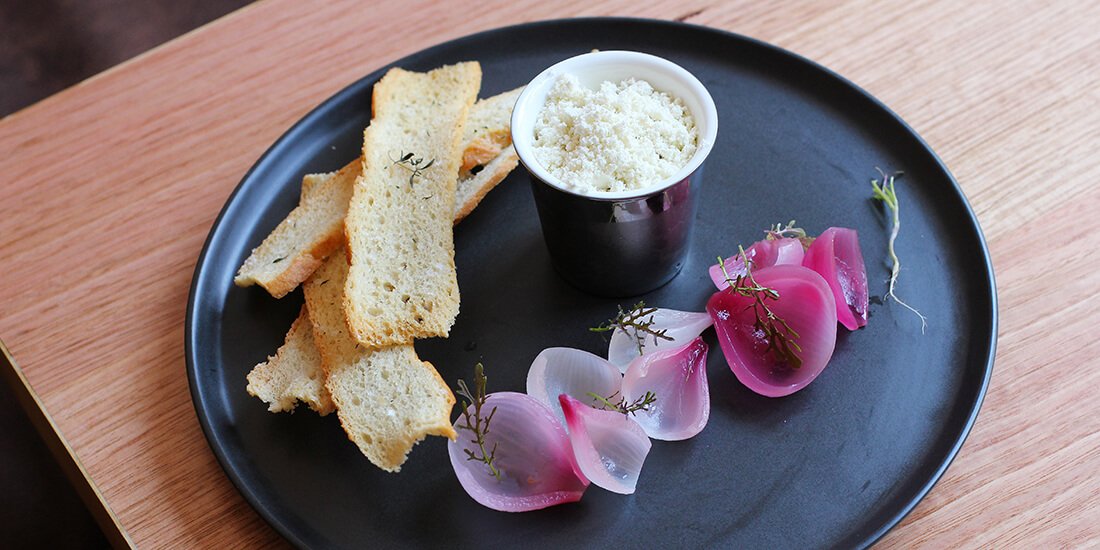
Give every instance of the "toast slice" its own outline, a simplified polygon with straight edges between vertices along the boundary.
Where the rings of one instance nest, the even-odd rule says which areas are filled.
[[[362,161],[361,156],[336,173],[307,175],[303,180],[303,192],[335,176],[340,176],[328,185],[336,187],[318,198],[323,203],[310,206],[300,205],[254,250],[239,270],[233,282],[242,287],[258,284],[277,298],[284,296],[303,282],[331,251],[331,243],[343,241],[343,223],[355,182],[361,171]],[[510,143],[510,123],[511,111],[521,88],[478,101],[470,110],[469,117],[478,127],[468,132],[464,156],[478,162],[494,149],[499,152]],[[457,220],[469,214],[485,194],[506,177],[511,170],[503,170],[507,162],[495,164],[498,171],[476,171],[477,163],[460,172],[457,195],[466,199],[456,201]]]
[[[239,286],[260,285],[276,298],[281,298],[294,289],[314,271],[326,257],[343,244],[343,222],[361,164],[356,159],[331,176],[323,179],[311,178],[312,192],[304,196],[300,203],[251,254],[241,267],[233,282]]]
[[[267,361],[256,365],[247,376],[247,392],[267,403],[269,412],[292,412],[299,401],[307,404],[310,408],[323,416],[332,412],[335,407],[325,383],[325,377],[322,371],[320,353],[315,344],[312,324],[307,313],[307,308],[303,306],[299,315],[295,320],[286,336],[285,342],[277,351],[275,356],[269,357]]]
[[[508,144],[498,155],[486,164],[477,173],[460,179],[456,191],[456,210],[454,220],[454,225],[458,223],[473,211],[483,198],[518,165],[519,159],[514,147]]]
[[[307,319],[303,329],[298,318],[288,331],[284,344],[273,358],[254,367],[248,377],[249,393],[269,404],[269,411],[274,412],[292,411],[298,401],[306,403],[309,407],[323,416],[335,410],[330,395],[325,385],[326,377],[319,352],[314,341],[312,322]],[[506,177],[519,161],[513,148],[508,147],[496,158],[491,161],[478,173],[459,181],[456,204],[455,224],[472,211],[489,190]],[[302,180],[302,199],[317,189],[319,184],[326,179],[333,177],[335,173],[306,175]],[[306,315],[308,310],[304,308],[302,315]]]
[[[343,291],[348,272],[347,258],[342,250],[334,254],[304,283],[303,288],[314,329],[314,336],[327,377],[326,386],[336,406],[338,417],[349,438],[373,464],[386,471],[397,472],[414,445],[428,435],[438,435],[454,439],[456,435],[450,421],[450,413],[455,401],[453,394],[431,364],[420,360],[411,345],[399,345],[373,350],[358,344],[347,331],[343,308]]]
[[[479,101],[469,114],[463,138],[464,148],[462,165],[459,173],[465,175],[477,166],[484,166],[498,156],[503,149],[511,144],[510,118],[514,105],[524,87],[520,87]]]
[[[249,394],[259,398],[269,405],[269,412],[292,412],[300,401],[305,403],[313,410],[324,416],[332,412],[335,408],[325,384],[325,379],[319,352],[314,341],[312,324],[308,317],[308,311],[303,304],[300,314],[293,323],[276,355],[255,366],[247,376]],[[334,173],[322,174],[310,174],[303,177],[301,195],[301,201],[317,190],[320,183],[332,177]]]
[[[481,70],[477,62],[464,62],[421,74],[393,68],[374,86],[372,98],[374,117],[364,133],[363,175],[357,180],[345,223],[348,255],[351,261],[343,302],[349,330],[357,341],[372,349],[412,343],[414,339],[448,335],[459,309],[459,292],[454,261],[453,224],[457,178],[462,157],[461,144],[466,119],[480,86]]]

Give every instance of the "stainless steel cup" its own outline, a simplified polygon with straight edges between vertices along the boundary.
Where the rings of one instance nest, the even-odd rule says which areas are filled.
[[[601,296],[620,297],[639,295],[664,285],[680,271],[691,244],[691,234],[702,176],[702,166],[714,143],[717,133],[717,112],[712,99],[701,83],[686,70],[665,59],[638,52],[608,51],[586,54],[565,60],[540,73],[525,89],[518,99],[512,116],[512,138],[519,157],[531,176],[531,185],[545,242],[556,270],[570,283],[584,290]],[[583,85],[595,88],[603,81],[619,81],[632,77],[648,81],[654,88],[682,99],[693,115],[698,133],[697,152],[684,167],[670,178],[636,191],[583,193],[551,174],[539,164],[533,153],[534,122],[545,103],[547,94],[558,76],[566,73],[575,74]]]
[[[701,169],[688,177],[661,191],[630,199],[602,199],[569,193],[533,177],[531,183],[545,242],[554,265],[559,274],[573,285],[597,295],[615,297],[639,295],[664,285],[679,273],[689,249]]]

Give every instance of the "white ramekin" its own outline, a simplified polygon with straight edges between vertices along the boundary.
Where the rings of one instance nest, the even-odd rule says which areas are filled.
[[[698,133],[696,152],[686,165],[670,177],[640,189],[617,192],[595,192],[582,194],[592,198],[614,200],[653,194],[685,179],[701,165],[710,152],[716,140],[718,125],[718,115],[713,99],[701,82],[684,68],[666,59],[645,53],[629,51],[601,51],[581,55],[564,60],[544,70],[527,85],[515,104],[511,121],[512,140],[520,160],[533,176],[565,192],[581,194],[574,188],[548,172],[537,160],[533,152],[534,125],[545,104],[548,93],[559,76],[566,73],[575,75],[582,85],[596,90],[603,81],[618,82],[632,77],[649,82],[656,89],[681,99],[693,115]]]

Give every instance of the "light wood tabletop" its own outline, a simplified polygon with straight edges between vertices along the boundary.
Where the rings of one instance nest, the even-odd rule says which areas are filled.
[[[350,2],[267,0],[245,8],[0,121],[0,162],[4,175],[0,205],[0,335],[43,406],[132,541],[140,547],[261,547],[287,544],[246,503],[221,469],[202,434],[191,400],[184,365],[184,315],[192,272],[214,218],[245,172],[281,133],[325,98],[378,67],[431,45],[475,32],[521,22],[575,16],[623,15],[687,21],[758,38],[815,60],[857,83],[895,111],[924,138],[956,176],[984,227],[997,277],[1001,319],[996,365],[984,406],[960,454],[930,494],[880,544],[885,547],[1051,547],[1100,545],[1100,340],[1094,336],[1100,321],[1100,255],[1087,241],[1100,227],[1100,7],[1096,2],[916,2],[893,0],[808,3],[695,0],[482,1]]]

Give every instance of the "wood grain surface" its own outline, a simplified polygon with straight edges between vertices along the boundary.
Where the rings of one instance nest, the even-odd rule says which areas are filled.
[[[245,502],[222,472],[202,435],[191,403],[183,360],[183,322],[190,279],[205,236],[231,190],[261,153],[296,120],[333,92],[393,59],[458,36],[514,23],[569,16],[622,15],[684,20],[760,38],[816,60],[864,87],[912,124],[955,174],[978,214],[990,246],[998,283],[1001,319],[997,361],[989,392],[973,432],[945,476],[913,513],[881,542],[882,547],[1051,547],[1100,545],[1100,341],[1093,333],[1100,320],[1100,256],[1087,240],[1100,225],[1100,5],[1095,2],[915,2],[892,0],[819,3],[681,0],[485,1],[476,4],[440,1],[376,3],[268,0],[241,10],[0,121],[0,163],[4,175],[0,205],[0,336],[138,547],[263,547],[286,545]]]

